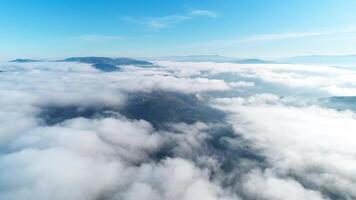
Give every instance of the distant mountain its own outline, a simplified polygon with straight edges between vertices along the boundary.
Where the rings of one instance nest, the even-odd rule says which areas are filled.
[[[127,58],[119,58],[99,57],[73,57],[62,60],[58,60],[58,61],[71,62],[78,62],[83,63],[92,64],[93,67],[99,70],[106,72],[110,72],[119,70],[121,65],[134,65],[145,66],[149,66],[154,65],[151,63],[146,61]]]
[[[42,60],[27,59],[17,59],[9,61],[10,62],[27,63],[30,62],[41,62]]]
[[[230,62],[242,64],[263,64],[274,63],[274,61],[263,60],[254,58],[250,58],[252,59],[241,59],[230,61]]]
[[[336,65],[345,66],[343,65],[352,66],[356,66],[356,55],[312,55],[310,56],[299,56],[281,59],[281,60],[277,61],[283,63],[304,64],[319,64]]]
[[[92,64],[100,64],[119,65],[152,65],[152,63],[146,61],[138,60],[127,58],[118,58],[100,57],[72,57],[59,61],[74,62],[78,62]]]
[[[236,59],[237,58],[232,57],[228,57],[216,55],[189,55],[187,56],[170,56],[154,58],[154,60],[165,60],[170,61],[187,62],[225,62]]]
[[[98,64],[93,64],[92,66],[97,69],[102,71],[109,72],[116,71],[120,69],[120,68],[115,65],[108,64],[96,63]]]
[[[171,56],[154,58],[154,60],[165,60],[169,61],[188,62],[227,62],[243,64],[257,64],[270,63],[274,63],[271,61],[263,60],[255,58],[248,58],[246,59],[242,58],[230,57],[215,55],[191,55],[187,56]]]

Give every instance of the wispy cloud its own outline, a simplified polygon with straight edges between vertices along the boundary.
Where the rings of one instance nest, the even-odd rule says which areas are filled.
[[[294,39],[319,36],[347,33],[356,32],[356,27],[349,27],[349,28],[327,31],[319,31],[299,32],[280,33],[274,34],[267,34],[257,35],[245,38],[238,40],[235,41],[238,43],[249,43],[254,42],[273,41],[290,39]]]
[[[100,41],[98,42],[110,41],[123,40],[127,38],[122,36],[116,35],[106,35],[90,34],[84,34],[86,35],[82,35],[78,37],[77,38],[81,40],[88,41]]]
[[[190,16],[178,15],[172,15],[168,16],[154,18],[152,17],[126,17],[125,20],[128,21],[138,24],[146,26],[147,28],[152,30],[159,29],[171,26],[172,25],[183,22],[184,21],[189,20],[192,18]]]
[[[181,15],[171,15],[159,17],[125,17],[124,20],[138,24],[144,25],[145,26],[149,29],[151,30],[155,30],[164,28],[169,27],[175,24],[181,23],[185,21],[191,20],[198,17],[215,18],[219,17],[218,16],[215,12],[209,10],[205,10],[197,9],[196,10],[192,10],[188,13]]]
[[[207,10],[202,10],[196,9],[198,10],[192,10],[190,13],[190,15],[201,16],[211,17],[214,18],[218,17],[218,14],[214,12]]]
[[[263,34],[247,36],[248,37],[229,38],[217,40],[208,41],[208,42],[185,45],[183,47],[212,47],[217,48],[243,44],[249,44],[266,42],[275,41],[279,41],[297,39],[326,36],[337,35],[348,34],[356,32],[356,27],[347,27],[349,28],[337,29],[329,31],[316,31],[294,32],[279,33],[267,34]]]
[[[269,34],[265,34],[252,36],[236,40],[235,39],[235,43],[252,43],[256,42],[273,41],[290,39],[294,39],[301,38],[317,36],[328,34],[330,34],[326,32],[293,32],[289,33],[285,33]]]

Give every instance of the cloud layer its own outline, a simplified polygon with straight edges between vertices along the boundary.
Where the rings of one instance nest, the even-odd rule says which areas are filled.
[[[159,61],[152,67],[122,66],[118,72],[102,72],[87,64],[63,62],[15,63],[1,63],[0,87],[0,199],[10,200],[27,199],[85,200],[146,199],[164,200],[217,199],[231,200],[274,199],[354,199],[356,183],[356,151],[354,147],[356,137],[353,132],[356,128],[356,116],[353,108],[356,80],[354,70],[333,67],[277,64],[245,64],[194,62],[177,62]],[[210,15],[200,10],[193,15]]]

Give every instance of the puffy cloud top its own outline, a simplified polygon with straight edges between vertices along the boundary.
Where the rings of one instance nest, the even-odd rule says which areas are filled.
[[[29,199],[80,200],[152,199],[157,200],[185,200],[206,199],[210,200],[295,199],[356,199],[356,157],[355,142],[356,116],[354,102],[356,73],[351,69],[322,66],[271,64],[236,64],[228,63],[159,61],[151,66],[121,66],[119,71],[103,72],[88,64],[57,62],[3,63],[0,69],[0,199],[9,200]],[[199,11],[198,15],[208,15],[208,13]]]

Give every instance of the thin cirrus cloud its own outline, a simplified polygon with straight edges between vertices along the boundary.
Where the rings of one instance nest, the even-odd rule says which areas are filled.
[[[156,30],[169,27],[173,25],[181,23],[185,21],[193,20],[195,18],[200,17],[213,18],[217,18],[218,14],[212,11],[208,10],[196,9],[197,10],[193,10],[188,13],[180,15],[171,15],[159,17],[124,17],[123,19],[129,22],[130,22],[142,25],[146,27],[150,30]]]
[[[207,10],[192,10],[190,13],[190,15],[201,16],[211,17],[214,18],[218,17],[218,14],[214,12]]]
[[[86,35],[82,35],[78,37],[77,38],[77,39],[85,41],[89,41],[93,42],[97,41],[101,42],[108,41],[113,41],[122,40],[126,39],[126,37],[118,35],[107,35],[91,34],[84,34]]]
[[[346,28],[329,31],[319,31],[299,32],[280,33],[278,34],[265,34],[253,36],[238,40],[235,42],[241,43],[258,42],[269,41],[273,41],[291,39],[304,38],[308,37],[321,36],[339,34],[347,33],[351,33],[356,31],[356,27],[348,27],[350,28]]]
[[[326,36],[337,36],[332,39],[338,38],[346,40],[354,40],[354,37],[348,35],[356,32],[356,27],[345,27],[347,28],[336,29],[327,31],[321,30],[298,32],[271,33],[252,35],[246,37],[230,38],[213,40],[206,42],[192,44],[184,45],[180,46],[185,48],[200,47],[210,48],[209,47],[215,48],[219,48],[245,44],[256,44],[265,42],[278,41],[284,41],[300,39],[321,37]]]

